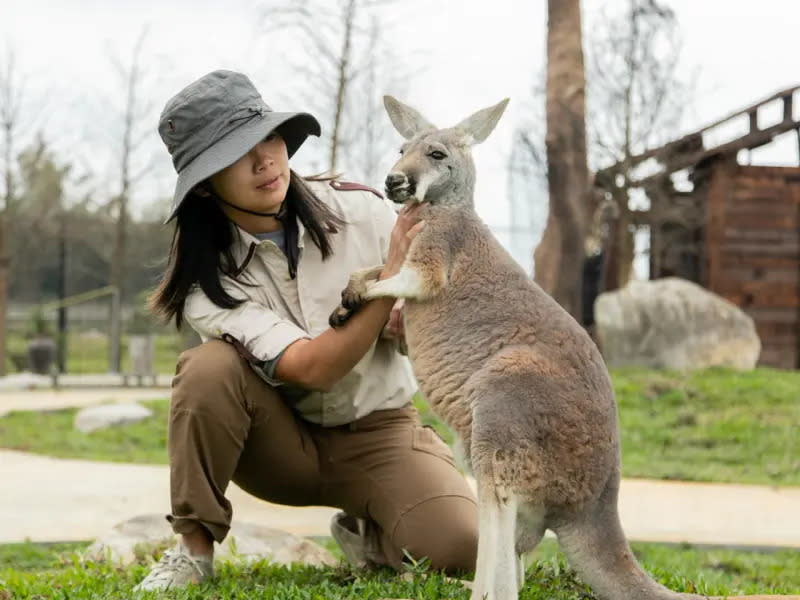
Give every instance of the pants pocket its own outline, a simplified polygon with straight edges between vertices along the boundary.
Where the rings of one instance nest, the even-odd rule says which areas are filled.
[[[412,448],[415,450],[428,453],[444,460],[455,467],[455,463],[453,453],[449,446],[448,446],[430,425],[418,425],[413,428],[412,441]]]

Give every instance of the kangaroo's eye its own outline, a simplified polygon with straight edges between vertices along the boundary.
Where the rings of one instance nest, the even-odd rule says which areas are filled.
[[[436,160],[440,160],[445,159],[447,155],[443,152],[436,150],[435,150],[428,155]]]
[[[402,155],[404,154],[404,152],[403,148],[400,148],[399,150],[399,154]]]

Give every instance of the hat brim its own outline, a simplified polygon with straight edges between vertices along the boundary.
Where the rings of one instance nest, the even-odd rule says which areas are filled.
[[[288,156],[292,157],[309,135],[319,136],[321,132],[319,122],[309,113],[289,113],[267,112],[241,125],[219,140],[196,157],[184,168],[178,176],[171,209],[165,224],[173,219],[187,194],[195,185],[236,162],[269,134],[277,129],[286,143]]]

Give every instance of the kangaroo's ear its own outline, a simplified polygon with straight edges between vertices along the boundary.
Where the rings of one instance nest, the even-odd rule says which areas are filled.
[[[470,145],[482,142],[486,139],[496,126],[506,107],[509,101],[508,97],[494,106],[480,110],[459,123],[456,127],[463,130],[467,136],[467,143]]]
[[[385,107],[392,123],[399,133],[406,139],[411,139],[418,133],[423,130],[430,129],[436,129],[418,111],[402,103],[393,97],[388,95],[383,96]]]

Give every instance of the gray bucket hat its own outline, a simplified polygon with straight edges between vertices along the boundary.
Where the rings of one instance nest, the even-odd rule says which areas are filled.
[[[232,164],[246,154],[272,131],[279,128],[290,158],[309,135],[320,136],[320,124],[311,114],[302,112],[274,112],[264,101],[248,77],[240,73],[218,69],[206,75],[186,87],[168,101],[160,117],[158,131],[170,154],[178,176],[171,209],[165,224],[174,217],[187,193],[198,183]]]

